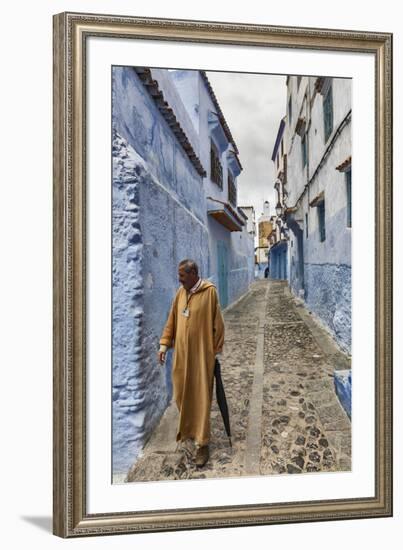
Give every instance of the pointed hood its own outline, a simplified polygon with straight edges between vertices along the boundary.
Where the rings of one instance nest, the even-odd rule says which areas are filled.
[[[211,287],[215,287],[214,283],[211,282],[211,281],[204,279],[202,279],[202,281],[199,287],[196,291],[196,293],[207,289]]]
[[[216,288],[216,285],[210,281],[206,279],[201,279],[201,282],[199,286],[193,293],[194,294],[198,294],[196,293],[202,292],[207,289],[212,287]],[[179,290],[184,290],[186,292],[188,292],[183,286],[182,284],[181,287],[180,286]]]

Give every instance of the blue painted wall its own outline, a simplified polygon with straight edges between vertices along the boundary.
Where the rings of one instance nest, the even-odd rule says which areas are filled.
[[[113,470],[115,474],[126,472],[158,422],[172,396],[171,377],[171,353],[165,366],[161,367],[157,361],[158,342],[173,297],[178,286],[177,265],[181,259],[190,256],[198,262],[203,274],[207,271],[209,253],[204,194],[201,177],[196,171],[134,71],[128,67],[113,68],[113,127],[115,134],[114,144],[113,219],[114,244],[113,249]]]
[[[199,137],[199,149],[201,161],[207,172],[207,176],[203,182],[205,195],[224,201],[228,201],[228,189],[227,174],[229,167],[227,151],[232,148],[223,133],[215,130],[215,135],[219,137],[217,143],[222,149],[220,160],[223,168],[223,190],[210,180],[210,144],[212,128],[209,124],[209,113],[217,111],[204,82],[198,71],[176,70],[170,73],[183,103],[192,122],[195,131]],[[218,247],[223,243],[227,252],[228,284],[228,305],[247,291],[250,284],[254,279],[254,246],[253,237],[246,231],[246,223],[242,232],[230,232],[209,215],[206,222],[208,227],[210,252],[208,271],[208,278],[218,287],[219,274],[218,269]]]
[[[337,340],[342,347],[348,351],[351,347],[351,267],[346,265],[324,264],[305,264],[305,297],[308,308],[321,318],[335,335]]]
[[[351,351],[351,238],[346,233],[346,208],[340,208],[335,215],[326,217],[326,239],[322,243],[319,238],[319,233],[317,229],[309,233],[308,238],[304,235],[303,245],[304,249],[304,298],[308,308],[321,319],[334,336],[341,348],[347,352]],[[293,290],[297,294],[297,285]],[[314,210],[313,215],[317,214]]]
[[[351,420],[351,402],[352,388],[351,369],[346,370],[334,371],[334,384],[336,393],[339,399],[341,404]]]
[[[113,322],[113,474],[119,477],[126,473],[151,434],[172,397],[171,370],[172,357],[169,351],[166,364],[161,367],[157,360],[158,343],[174,295],[178,287],[177,266],[182,259],[190,257],[199,264],[201,277],[212,279],[217,285],[217,239],[221,240],[228,249],[228,299],[229,303],[246,291],[253,278],[253,239],[245,232],[231,233],[207,215],[207,207],[205,183],[194,167],[136,73],[131,67],[114,67],[112,73],[113,120],[113,190],[112,211],[113,225],[112,276]],[[200,136],[166,70],[162,75],[160,70],[155,72],[174,112],[180,117],[181,127],[185,129],[195,151],[202,150]]]

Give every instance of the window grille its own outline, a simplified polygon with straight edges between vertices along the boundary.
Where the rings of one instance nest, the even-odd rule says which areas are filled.
[[[222,189],[223,187],[223,172],[218,152],[216,147],[211,140],[211,180],[215,183]]]

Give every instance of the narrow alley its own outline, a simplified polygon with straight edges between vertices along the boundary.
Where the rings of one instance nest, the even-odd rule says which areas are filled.
[[[229,406],[232,436],[232,448],[229,443],[214,394],[211,417],[210,459],[203,468],[196,468],[191,458],[194,451],[193,441],[177,444],[175,440],[177,417],[176,404],[171,403],[153,434],[127,476],[127,481],[149,481],[179,479],[214,478],[328,471],[348,471],[351,466],[351,424],[334,391],[333,370],[350,368],[350,358],[340,351],[330,336],[292,296],[285,281],[263,279],[255,282],[244,296],[224,312],[226,336],[224,350],[220,360],[223,381]]]

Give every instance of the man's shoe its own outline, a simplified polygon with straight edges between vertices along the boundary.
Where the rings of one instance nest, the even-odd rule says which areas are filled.
[[[197,451],[195,457],[195,463],[197,467],[202,467],[205,465],[209,458],[209,447],[210,446],[206,445],[205,446],[197,447]]]

